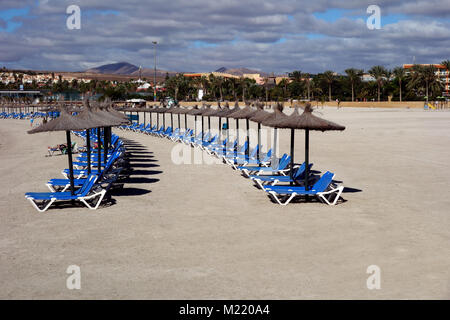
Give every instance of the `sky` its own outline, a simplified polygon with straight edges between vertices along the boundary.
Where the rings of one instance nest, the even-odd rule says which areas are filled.
[[[367,70],[376,64],[391,68],[407,63],[437,63],[450,58],[450,0],[423,0],[409,1],[387,0],[317,0],[313,1],[293,0],[127,0],[115,1],[93,0],[0,0],[0,67],[41,70],[70,71],[79,71],[105,64],[123,61],[153,69],[154,57],[153,41],[157,41],[157,69],[184,72],[207,72],[223,67],[234,68],[243,67],[280,74],[298,70],[315,73],[331,70],[341,73],[351,67]],[[66,21],[69,17],[65,10],[71,5],[78,5],[81,11],[81,29],[67,29]],[[370,30],[365,22],[372,15],[366,11],[371,4],[380,7],[381,28]]]

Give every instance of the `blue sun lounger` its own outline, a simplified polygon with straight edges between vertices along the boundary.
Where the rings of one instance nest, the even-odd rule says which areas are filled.
[[[81,188],[72,195],[71,192],[60,192],[38,193],[26,193],[25,196],[39,212],[45,212],[54,202],[59,201],[65,201],[76,200],[80,201],[84,204],[90,209],[93,210],[97,209],[107,191],[106,189],[102,189],[99,191],[94,191],[94,186],[97,179],[97,175],[90,175],[86,180]],[[96,204],[89,204],[88,200],[89,201],[98,197],[99,198]]]
[[[219,140],[219,136],[216,134],[211,138],[204,141],[200,144],[198,144],[198,148],[199,147],[203,150],[207,150],[207,148],[209,145],[217,143]]]
[[[273,175],[278,173],[286,176],[286,172],[289,170],[288,166],[290,162],[290,158],[291,157],[286,154],[284,154],[281,158],[276,168],[270,167],[248,166],[240,166],[236,168],[241,171],[246,177],[250,177],[251,174],[259,175],[262,173],[271,174]]]
[[[236,157],[233,152],[222,157],[225,161],[225,162],[231,165],[235,168],[237,167],[236,164],[237,164],[251,160],[256,158],[258,150],[259,150],[259,145],[257,145],[252,151],[248,157],[247,154],[238,154]]]
[[[334,174],[328,171],[322,175],[322,176],[311,188],[311,189],[307,191],[304,186],[282,186],[278,185],[274,186],[264,186],[264,190],[268,193],[271,198],[275,200],[278,204],[282,205],[286,205],[293,199],[298,196],[313,195],[317,197],[320,201],[325,203],[329,205],[335,205],[339,199],[344,187],[335,185],[333,183]],[[332,198],[334,195],[334,201]]]
[[[157,126],[155,125],[152,127],[147,128],[149,129],[145,129],[141,132],[147,134],[152,134],[157,128]]]
[[[306,164],[304,163],[294,169],[295,170],[292,181],[290,175],[250,175],[249,178],[254,181],[259,188],[264,189],[264,186],[269,184],[272,186],[276,185],[279,183],[287,183],[296,182],[302,177],[304,173],[306,168]],[[313,164],[309,164],[309,168],[310,170]]]
[[[264,157],[260,160],[259,161],[255,155],[255,158],[247,159],[239,159],[237,160],[237,164],[232,167],[237,170],[237,165],[241,166],[241,167],[245,166],[256,165],[260,165],[266,167],[270,165],[272,154],[272,149],[268,149],[270,150],[264,156],[264,154],[259,156],[262,157],[260,156]]]

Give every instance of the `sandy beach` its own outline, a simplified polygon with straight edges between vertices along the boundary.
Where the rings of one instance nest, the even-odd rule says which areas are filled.
[[[47,146],[65,142],[64,132],[27,135],[30,124],[27,120],[0,120],[0,299],[349,299],[450,299],[450,199],[446,193],[450,188],[450,112],[431,112],[415,109],[319,108],[320,116],[346,126],[343,132],[312,132],[310,138],[310,160],[316,170],[334,172],[347,188],[343,194],[345,201],[333,207],[318,203],[294,203],[284,207],[271,202],[264,192],[254,187],[252,183],[224,164],[173,164],[171,151],[175,144],[169,140],[114,129],[127,143],[134,170],[122,193],[111,195],[114,201],[93,212],[84,207],[55,208],[39,214],[24,197],[25,192],[47,192],[45,182],[51,178],[62,178],[61,170],[67,167],[67,156],[46,157]],[[70,264],[81,267],[81,290],[66,289],[67,268]],[[381,290],[368,290],[366,268],[375,264],[381,268]],[[295,161],[304,161],[304,133],[299,130],[296,134]],[[289,153],[289,130],[280,130],[280,153]],[[211,118],[211,125],[217,129],[217,118]],[[189,126],[193,126],[193,117],[189,117]]]

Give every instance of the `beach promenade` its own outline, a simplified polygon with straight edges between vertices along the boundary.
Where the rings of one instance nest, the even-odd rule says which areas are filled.
[[[450,187],[450,112],[409,109],[326,108],[317,110],[322,117],[346,126],[345,132],[311,133],[310,159],[316,170],[333,171],[346,188],[342,195],[345,201],[333,207],[316,202],[291,204],[285,207],[272,203],[265,193],[228,166],[221,164],[173,164],[170,151],[176,145],[168,140],[114,129],[126,142],[134,170],[121,194],[112,194],[112,201],[95,212],[81,207],[49,209],[46,213],[38,213],[23,196],[28,191],[47,191],[44,182],[51,178],[60,178],[62,169],[67,167],[67,156],[46,157],[48,146],[64,142],[64,132],[28,135],[29,120],[0,120],[0,299],[77,299],[82,298],[105,299],[350,299],[450,299],[450,199],[447,194]],[[66,289],[67,268],[70,264],[81,267],[81,290]],[[366,270],[371,264],[381,267],[381,290],[368,290]],[[295,162],[303,162],[304,134],[300,130],[296,135]],[[280,130],[280,153],[289,153],[289,130]],[[211,127],[218,128],[217,118],[211,118]],[[189,115],[189,127],[193,128],[193,117]],[[234,119],[229,126],[234,129]]]

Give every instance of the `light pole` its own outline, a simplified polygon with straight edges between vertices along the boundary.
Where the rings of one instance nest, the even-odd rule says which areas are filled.
[[[156,91],[156,53],[157,41],[153,41],[152,43],[154,44],[154,100],[156,103],[157,98]]]

